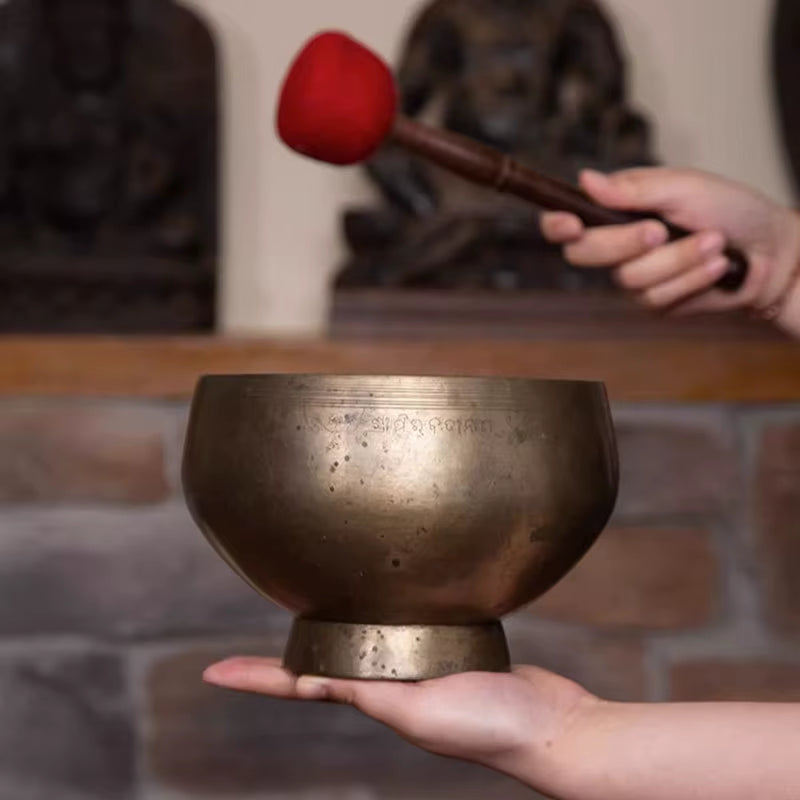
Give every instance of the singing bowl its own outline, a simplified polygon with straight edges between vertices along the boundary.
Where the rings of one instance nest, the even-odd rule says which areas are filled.
[[[527,605],[554,586],[586,554],[608,522],[617,498],[618,466],[614,431],[604,386],[600,383],[476,378],[253,375],[203,377],[194,395],[184,453],[183,478],[186,500],[195,521],[220,556],[261,595],[295,614],[284,656],[285,666],[295,673],[347,678],[416,681],[467,671],[508,672],[511,663],[501,618]]]

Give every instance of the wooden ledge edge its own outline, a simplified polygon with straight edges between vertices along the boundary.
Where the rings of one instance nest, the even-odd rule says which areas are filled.
[[[614,341],[511,341],[481,340],[435,341],[258,339],[223,337],[7,337],[0,337],[0,396],[75,396],[185,400],[191,396],[198,377],[205,374],[284,373],[421,374],[503,376],[604,381],[614,402],[773,403],[800,402],[800,344],[781,341]]]

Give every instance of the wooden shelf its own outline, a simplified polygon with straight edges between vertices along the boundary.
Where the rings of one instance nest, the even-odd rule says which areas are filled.
[[[718,314],[676,318],[655,314],[639,306],[627,294],[611,293],[532,291],[497,292],[470,290],[364,290],[335,291],[332,298],[330,333],[332,338],[388,339],[414,341],[435,339],[458,340],[480,338],[486,340],[550,341],[555,340],[588,341],[599,339],[627,340],[752,341],[772,341],[786,339],[774,326],[754,320],[744,314]]]
[[[198,377],[203,374],[248,373],[462,374],[604,381],[615,402],[697,402],[776,403],[800,402],[800,344],[781,341],[637,341],[633,340],[547,341],[460,340],[452,341],[332,340],[297,341],[249,340],[222,338],[120,338],[0,337],[0,396],[79,396],[169,398],[185,400],[190,397]]]

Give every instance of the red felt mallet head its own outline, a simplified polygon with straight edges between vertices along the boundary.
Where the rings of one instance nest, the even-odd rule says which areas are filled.
[[[397,109],[397,92],[391,71],[382,59],[363,45],[343,33],[328,31],[317,35],[306,44],[291,66],[281,91],[277,117],[277,132],[288,147],[304,155],[317,160],[338,165],[356,164],[370,157],[390,134]]]

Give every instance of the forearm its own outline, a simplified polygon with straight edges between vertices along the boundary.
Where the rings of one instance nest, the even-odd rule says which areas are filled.
[[[754,800],[796,800],[800,795],[800,705],[712,704],[674,704],[626,705],[597,702],[589,707],[563,737],[528,762],[528,768],[520,763],[514,776],[561,800]]]

